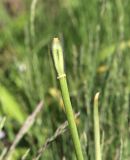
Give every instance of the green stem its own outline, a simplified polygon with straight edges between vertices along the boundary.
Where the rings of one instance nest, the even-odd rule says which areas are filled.
[[[99,122],[98,107],[98,100],[99,94],[98,92],[95,96],[94,101],[94,110],[92,111],[94,111],[93,115],[94,123],[94,131],[95,145],[95,160],[101,160],[101,154],[100,139],[100,131]]]
[[[72,138],[76,154],[77,158],[77,160],[83,160],[83,156],[81,148],[80,142],[76,125],[75,121],[72,107],[69,94],[67,83],[66,76],[64,71],[64,67],[63,52],[62,47],[58,38],[54,38],[53,41],[52,48],[52,52],[55,68],[57,72],[58,76],[57,78],[59,79],[61,88],[62,95],[64,103],[66,114],[70,130],[70,131]]]
[[[73,112],[71,103],[69,95],[68,87],[67,84],[66,77],[62,77],[58,80],[60,81],[61,90],[64,103],[66,114],[68,121],[69,126],[72,138],[75,149],[76,154],[77,158],[77,160],[83,160],[83,156],[82,152],[79,138],[77,128],[75,122],[75,120]]]

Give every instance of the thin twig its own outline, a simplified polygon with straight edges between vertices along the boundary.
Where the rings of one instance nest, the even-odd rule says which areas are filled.
[[[44,152],[53,141],[62,134],[67,131],[68,122],[66,121],[58,127],[53,136],[47,139],[43,145],[38,151],[37,154],[33,159],[34,160],[39,160],[39,159],[42,155]],[[81,114],[79,112],[75,114],[75,118],[76,118]]]
[[[35,120],[37,115],[38,115],[38,112],[39,114],[43,106],[43,101],[41,101],[36,107],[36,108],[30,116],[28,116],[28,117],[17,134],[15,139],[11,146],[10,147],[7,154],[6,160],[8,159],[14,150],[16,146],[22,138],[28,131],[33,124]]]

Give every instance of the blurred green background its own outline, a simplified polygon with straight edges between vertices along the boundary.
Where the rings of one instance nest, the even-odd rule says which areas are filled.
[[[93,97],[98,90],[100,93],[99,106],[100,104],[100,124],[101,132],[102,152],[103,160],[130,160],[130,134],[129,130],[130,124],[130,68],[130,0],[90,0],[23,0],[1,0],[0,3],[0,119],[6,116],[6,121],[1,132],[5,134],[0,140],[0,154],[4,149],[9,147],[14,140],[17,133],[26,119],[34,110],[40,100],[44,100],[44,107],[42,111],[38,116],[34,124],[28,132],[19,143],[16,148],[12,160],[17,160],[21,158],[27,149],[31,149],[26,159],[31,160],[35,156],[38,150],[44,143],[47,138],[53,135],[56,128],[66,120],[64,111],[58,82],[57,82],[50,54],[51,44],[53,37],[60,37],[63,47],[66,72],[68,81],[70,94],[74,111],[81,113],[77,123],[78,127],[85,160],[94,160],[94,146],[92,109],[93,103]],[[75,160],[75,156],[69,132],[66,132],[50,145],[42,155],[41,160]]]

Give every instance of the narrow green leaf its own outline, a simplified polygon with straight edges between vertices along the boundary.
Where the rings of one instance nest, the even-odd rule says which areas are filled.
[[[0,124],[0,131],[1,131],[3,127],[6,120],[6,117],[5,117],[1,119]]]
[[[6,87],[5,87],[1,85],[0,86],[0,100],[2,107],[3,110],[8,117],[9,115],[9,117],[14,119],[21,123],[24,122],[25,118],[25,114],[22,110],[22,106],[18,104],[18,103],[13,95],[11,95],[11,94]]]

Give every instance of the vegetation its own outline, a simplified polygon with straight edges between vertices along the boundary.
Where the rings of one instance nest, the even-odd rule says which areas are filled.
[[[58,78],[60,83],[62,95],[64,103],[65,109],[66,114],[70,130],[71,135],[73,142],[75,150],[76,156],[78,160],[83,160],[83,156],[81,146],[77,129],[75,121],[75,119],[71,103],[69,94],[67,82],[66,77],[66,75],[64,71],[64,65],[63,56],[63,52],[60,42],[58,38],[54,38],[53,43],[52,49],[54,62],[55,66],[58,75],[57,80]]]
[[[54,68],[50,52],[53,37],[59,37],[62,43],[64,53],[65,69],[69,90],[70,97],[72,104],[74,113],[80,112],[75,121],[76,121],[84,159],[87,160],[95,160],[96,141],[94,141],[95,133],[94,128],[98,130],[100,142],[98,141],[100,149],[98,148],[103,160],[129,160],[130,154],[130,134],[129,130],[130,110],[130,62],[129,64],[130,55],[129,51],[130,47],[130,34],[129,30],[130,22],[130,9],[129,0],[108,0],[70,0],[54,0],[48,0],[44,1],[38,0],[1,0],[0,7],[0,159],[10,159],[15,160],[22,159],[69,160],[76,160],[74,149],[69,130],[67,128],[66,116],[59,85]],[[100,92],[98,109],[100,128],[94,126],[94,118],[93,116],[95,103],[93,101],[96,92]],[[6,151],[14,144],[16,137],[20,137],[13,150]]]

